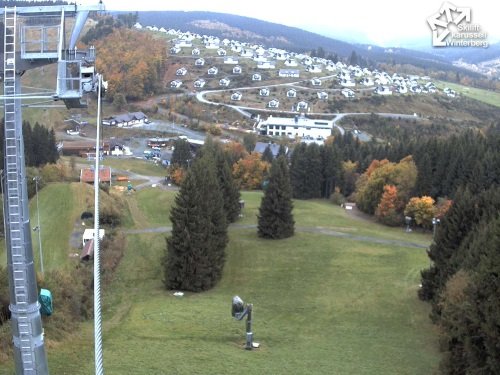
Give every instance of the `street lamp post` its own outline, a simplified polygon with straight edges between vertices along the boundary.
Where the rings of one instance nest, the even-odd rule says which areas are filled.
[[[440,223],[440,219],[435,217],[432,219],[433,229],[433,240],[434,240],[436,232],[436,228]]]
[[[37,226],[33,229],[38,232],[39,254],[40,258],[40,266],[42,277],[44,274],[43,255],[41,239],[41,230],[40,221],[39,208],[38,187],[38,183],[40,179],[40,176],[37,176],[33,177],[33,181],[35,181],[36,196],[37,212]]]

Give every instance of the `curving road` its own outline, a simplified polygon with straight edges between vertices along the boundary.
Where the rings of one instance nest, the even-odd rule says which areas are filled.
[[[319,91],[340,91],[343,89],[326,89],[326,90],[304,87],[299,85],[302,81],[280,84],[257,86],[251,86],[229,89],[207,90],[197,92],[195,96],[198,101],[205,104],[217,106],[224,106],[232,109],[238,112],[244,117],[251,118],[252,114],[247,111],[272,113],[281,114],[296,115],[298,112],[263,108],[258,108],[222,103],[211,101],[205,98],[205,95],[212,93],[218,93],[227,91],[232,92],[237,91],[254,90],[264,88],[286,86],[295,87],[308,90]],[[344,135],[345,131],[341,126],[336,123],[346,116],[363,116],[370,115],[373,113],[362,112],[327,113],[322,112],[320,113],[312,112],[308,115],[332,117],[333,115],[333,126],[338,129],[341,134]],[[379,116],[389,118],[398,118],[420,120],[423,118],[414,114],[392,113],[374,113]],[[327,76],[319,79],[327,79],[333,76]]]

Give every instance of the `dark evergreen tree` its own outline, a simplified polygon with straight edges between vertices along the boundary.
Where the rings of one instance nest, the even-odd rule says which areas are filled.
[[[449,277],[453,275],[457,270],[457,265],[451,262],[452,257],[456,254],[463,239],[471,229],[473,223],[478,221],[477,215],[474,214],[475,208],[470,191],[464,190],[459,193],[452,207],[440,224],[436,233],[435,241],[430,247],[428,251],[429,258],[433,261],[433,265],[429,269],[422,271],[422,287],[419,291],[419,296],[424,300],[433,300],[439,294]]]
[[[269,163],[273,163],[272,162],[274,158],[270,145],[268,145],[265,149],[261,156],[261,160]]]
[[[322,161],[320,148],[315,142],[308,145],[301,143],[294,148],[292,155],[290,172],[292,189],[294,198],[302,199],[321,198],[323,177],[322,172]]]
[[[246,150],[250,153],[254,151],[257,140],[257,136],[255,134],[251,133],[248,133],[243,136],[243,144]]]
[[[211,137],[207,137],[202,148],[199,149],[197,153],[197,158],[209,157],[213,159],[215,163],[217,178],[224,203],[224,210],[226,214],[227,224],[235,222],[239,216],[240,210],[239,202],[241,197],[238,185],[232,175],[227,156],[219,142],[215,142]]]
[[[215,153],[216,169],[218,180],[224,203],[224,210],[226,214],[227,223],[233,223],[238,219],[240,212],[240,203],[241,196],[238,185],[232,174],[231,169],[229,165],[222,149],[218,147]]]
[[[216,169],[214,160],[208,155],[195,160],[186,175],[171,211],[172,233],[167,239],[167,249],[163,261],[165,286],[169,289],[178,289],[198,292],[212,288],[221,278],[225,260],[225,248],[228,241],[226,216],[224,210],[224,203],[217,179]]]
[[[282,155],[273,161],[270,172],[269,182],[263,196],[259,210],[258,221],[258,235],[263,238],[274,239],[281,239],[293,236],[294,232],[293,206],[289,172],[287,161]]]
[[[349,64],[353,66],[359,65],[358,56],[355,51],[352,51],[352,52],[349,59]]]
[[[285,156],[286,158],[287,151],[287,147],[285,145],[281,144],[280,145],[278,152],[277,157],[281,156]]]
[[[322,169],[322,197],[328,199],[338,183],[342,172],[342,168],[340,156],[338,153],[338,150],[334,149],[331,145],[326,145],[321,147]]]
[[[171,164],[174,165],[186,168],[188,167],[192,157],[189,143],[183,139],[179,139],[174,142],[174,150],[172,154],[171,160]]]

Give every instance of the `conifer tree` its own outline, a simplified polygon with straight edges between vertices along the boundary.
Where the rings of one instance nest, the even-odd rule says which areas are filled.
[[[240,211],[240,207],[239,202],[241,197],[238,184],[232,174],[232,172],[228,162],[228,158],[220,143],[215,141],[210,137],[206,137],[203,147],[198,150],[197,158],[209,157],[214,159],[215,163],[217,179],[224,203],[224,210],[226,214],[227,224],[237,221]]]
[[[214,159],[207,155],[195,160],[184,180],[171,211],[172,233],[167,239],[167,247],[166,254],[163,259],[164,275],[164,282],[167,289],[176,289],[194,291],[198,292],[212,288],[221,278],[225,260],[225,248],[228,240],[226,218],[222,196],[217,179]]]
[[[274,158],[270,145],[268,145],[265,149],[263,153],[262,152],[261,160],[269,163],[273,163],[272,162]]]
[[[171,164],[186,168],[189,166],[189,162],[192,158],[189,144],[185,139],[179,139],[174,142],[174,150],[172,154],[171,160]]]
[[[241,196],[238,185],[232,174],[231,169],[222,149],[218,147],[215,152],[216,171],[218,180],[224,203],[224,210],[226,214],[227,223],[233,223],[238,219],[240,212],[240,200]]]
[[[281,156],[273,161],[270,173],[269,182],[263,196],[259,210],[258,221],[258,235],[263,238],[274,239],[281,239],[293,236],[294,232],[293,205],[292,201],[290,180],[287,162],[285,157]]]

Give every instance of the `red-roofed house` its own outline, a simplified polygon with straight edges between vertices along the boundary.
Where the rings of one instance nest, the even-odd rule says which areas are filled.
[[[95,176],[94,172],[94,168],[82,168],[80,174],[80,182],[90,183],[93,184]],[[106,183],[110,185],[111,185],[111,168],[109,167],[101,166],[99,172],[99,182],[102,183]]]

